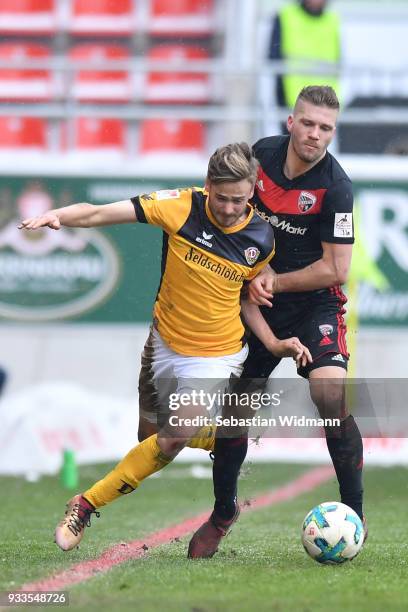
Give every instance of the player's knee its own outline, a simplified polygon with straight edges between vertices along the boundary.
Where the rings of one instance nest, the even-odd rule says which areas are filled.
[[[186,445],[187,439],[175,438],[164,438],[159,436],[158,440],[158,444],[162,452],[169,457],[172,457],[178,454],[184,447]]]
[[[141,442],[152,435],[153,435],[158,432],[157,431],[157,427],[153,424],[143,419],[140,419],[139,423],[138,432],[138,441]]]
[[[323,387],[313,386],[311,389],[311,397],[313,402],[317,408],[321,418],[344,418],[345,414],[345,405],[344,388],[338,385],[334,385],[330,386],[321,386]]]

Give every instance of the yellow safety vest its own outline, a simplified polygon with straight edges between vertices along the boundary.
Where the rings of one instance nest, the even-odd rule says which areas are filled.
[[[331,63],[335,66],[340,61],[340,39],[339,18],[335,13],[328,11],[319,16],[310,15],[299,4],[289,4],[280,12],[281,36],[281,45],[282,57],[288,60],[307,61]],[[287,106],[291,108],[294,106],[297,96],[302,88],[309,85],[331,85],[338,95],[339,83],[337,78],[330,75],[294,74],[289,69],[289,73],[283,76],[283,89]]]

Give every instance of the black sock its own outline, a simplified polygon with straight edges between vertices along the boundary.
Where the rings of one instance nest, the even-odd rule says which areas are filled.
[[[362,507],[363,493],[362,478],[363,456],[363,447],[361,435],[357,425],[352,415],[350,415],[341,423],[340,430],[337,428],[325,428],[327,444],[328,448],[338,480],[341,499],[342,502],[350,507],[362,518],[363,516]]]
[[[248,439],[246,435],[238,438],[216,438],[214,450],[213,476],[215,501],[214,510],[216,515],[225,520],[232,519],[236,511],[237,483],[239,472],[242,464],[246,456],[248,445]]]

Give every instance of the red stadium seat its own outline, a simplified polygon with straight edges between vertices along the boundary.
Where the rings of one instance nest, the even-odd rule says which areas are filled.
[[[199,36],[211,34],[214,29],[213,25],[214,19],[214,11],[213,0],[151,0],[150,33],[154,35],[179,36]]]
[[[119,119],[109,118],[80,117],[63,126],[62,141],[62,148],[65,150],[73,150],[93,153],[98,151],[105,152],[124,153],[126,148],[126,127],[124,121]]]
[[[178,72],[173,72],[151,72],[147,77],[144,97],[145,101],[157,103],[181,103],[185,102],[206,103],[210,98],[210,82],[208,74],[200,72]],[[181,63],[185,66],[190,64],[193,70],[195,61],[204,61],[209,59],[208,53],[200,47],[190,45],[171,44],[154,47],[150,50],[148,56],[148,60],[160,60],[167,63],[170,68],[172,63]]]
[[[6,34],[26,34],[47,35],[55,32],[56,28],[56,23],[55,0],[1,0],[0,5],[0,32]]]
[[[70,50],[69,57],[73,62],[77,61],[85,63],[100,60],[102,63],[102,68],[81,69],[74,73],[72,83],[69,94],[76,100],[92,102],[106,101],[107,102],[128,102],[131,98],[131,78],[128,71],[115,71],[109,70],[109,61],[126,60],[130,57],[129,51],[124,47],[113,45],[94,44],[90,43],[77,45]]]
[[[48,145],[47,140],[47,125],[45,119],[33,117],[0,116],[0,149],[14,150],[35,149],[46,150]]]
[[[56,92],[56,85],[53,80],[52,72],[50,70],[37,68],[21,68],[16,65],[12,67],[12,62],[29,60],[46,60],[50,58],[50,52],[49,48],[43,45],[28,43],[0,43],[0,61],[5,62],[10,62],[11,68],[0,68],[0,100],[42,101],[50,99]]]
[[[69,29],[72,34],[79,35],[113,35],[117,36],[126,35],[130,35],[134,32],[133,9],[133,4],[132,0],[72,0],[72,8],[71,19]]]
[[[202,123],[194,120],[152,120],[148,119],[143,121],[141,125],[140,144],[140,150],[142,154],[153,153],[196,153],[201,154],[205,153],[205,131]]]

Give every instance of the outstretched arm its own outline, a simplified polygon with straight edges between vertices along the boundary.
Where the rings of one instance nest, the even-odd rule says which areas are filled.
[[[51,210],[41,215],[23,220],[18,228],[32,230],[42,227],[48,227],[57,231],[61,226],[76,227],[84,227],[84,228],[133,222],[137,221],[134,206],[130,200],[124,200],[119,202],[103,205],[94,205],[87,203],[80,203],[61,208]]]

